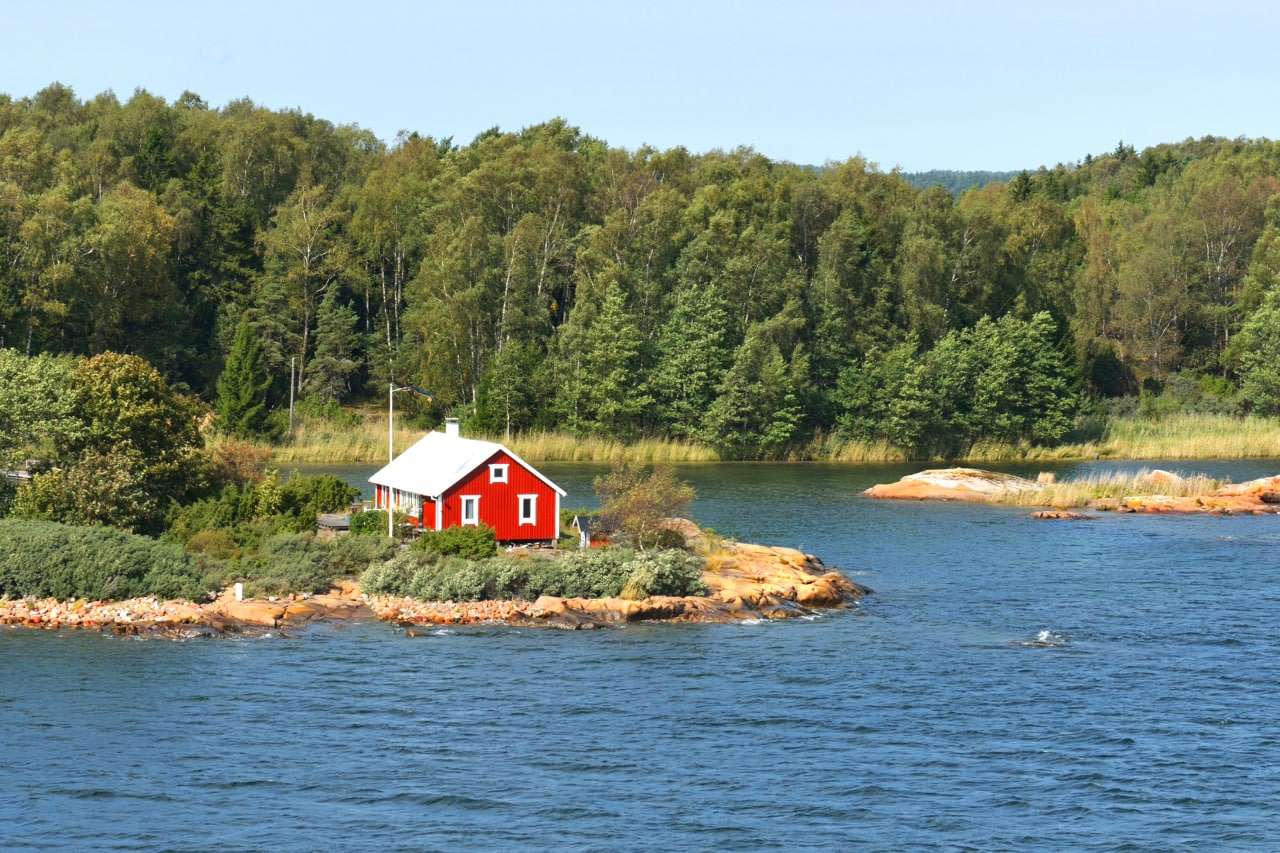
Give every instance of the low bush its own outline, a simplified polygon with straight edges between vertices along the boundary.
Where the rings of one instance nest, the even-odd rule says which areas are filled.
[[[620,593],[620,597],[638,600],[653,595],[683,596],[688,595],[707,595],[708,588],[702,577],[704,561],[682,550],[672,549],[663,551],[638,553],[631,562],[631,573]]]
[[[619,597],[643,598],[652,595],[703,595],[708,591],[701,578],[703,560],[680,550],[635,553],[624,547],[565,553],[554,557],[519,557],[501,556],[478,560],[447,557],[429,551],[410,551],[372,566],[361,577],[361,587],[367,593],[410,597],[422,600],[475,600],[490,599],[533,600],[542,595],[590,598]]]
[[[398,545],[387,538],[361,537],[338,536],[332,547],[328,558],[330,566],[338,577],[357,576],[373,565],[390,559],[398,550]]]
[[[423,532],[411,547],[417,550],[429,551],[442,555],[454,555],[473,560],[483,559],[497,554],[497,548],[494,529],[486,525],[450,527],[440,531]]]
[[[349,532],[352,537],[367,537],[386,536],[388,528],[386,511],[382,510],[368,510],[353,514],[350,519]]]
[[[237,564],[237,575],[245,584],[245,593],[251,597],[279,595],[298,592],[318,593],[327,591],[338,577],[328,565],[329,546],[305,534],[277,533],[266,538],[256,550],[241,557]]]
[[[28,597],[67,599],[119,600],[149,595],[165,598],[201,599],[218,586],[217,575],[225,569],[219,562],[186,553],[180,546],[105,527],[72,527],[52,522],[10,519],[0,521],[0,597]]]
[[[386,539],[341,537],[331,542],[316,539],[311,533],[275,533],[265,538],[257,548],[242,555],[234,565],[232,575],[226,579],[245,582],[245,592],[253,597],[286,595],[292,593],[325,593],[341,578],[361,575],[372,565],[384,562],[396,551],[396,544]]]

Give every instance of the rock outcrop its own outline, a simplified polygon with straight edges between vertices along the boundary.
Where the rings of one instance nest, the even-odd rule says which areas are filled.
[[[357,584],[344,582],[325,595],[299,595],[273,599],[236,600],[230,590],[225,591],[212,602],[201,604],[185,601],[167,601],[149,597],[112,602],[82,600],[62,602],[55,599],[0,601],[0,625],[17,625],[49,629],[68,628],[96,629],[123,635],[145,635],[171,637],[298,630],[311,623],[375,616],[364,602]]]
[[[874,498],[910,500],[957,500],[977,502],[987,502],[999,495],[1034,490],[1037,484],[1033,481],[1012,475],[970,468],[929,469],[904,477],[896,483],[875,485],[863,492],[865,496]]]
[[[1273,476],[1238,484],[1229,484],[1199,495],[1166,495],[1158,494],[1094,499],[1082,508],[1098,512],[1143,513],[1205,513],[1221,515],[1244,514],[1262,515],[1280,513],[1280,476]],[[871,498],[917,500],[960,500],[996,503],[1006,496],[1035,490],[1040,484],[1034,481],[1009,475],[969,468],[928,470],[904,477],[896,483],[875,485],[862,493]],[[1146,475],[1147,480],[1162,487],[1185,487],[1187,481],[1175,474],[1164,471],[1153,471]],[[1032,513],[1032,517],[1039,519],[1077,519],[1090,517],[1070,510],[1051,509]]]
[[[1090,502],[1089,509],[1127,513],[1155,513],[1237,515],[1272,515],[1280,513],[1280,475],[1253,480],[1239,484],[1228,484],[1203,495],[1181,496],[1153,495],[1100,499]]]

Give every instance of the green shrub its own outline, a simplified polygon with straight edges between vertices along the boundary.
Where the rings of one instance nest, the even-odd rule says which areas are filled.
[[[180,546],[105,527],[83,528],[66,526],[49,521],[0,520],[0,597],[123,599],[149,595],[165,598],[202,599],[216,584],[215,575],[224,569],[220,563],[186,554]]]
[[[326,474],[316,476],[302,477],[295,470],[283,487],[282,510],[287,514],[295,515],[314,525],[316,514],[321,513],[345,512],[359,494],[359,490],[336,477]]]
[[[497,554],[497,548],[494,529],[486,525],[450,527],[440,531],[424,532],[413,545],[413,549],[429,551],[443,555],[455,555],[474,560],[483,559]]]
[[[242,556],[237,566],[239,577],[245,584],[245,594],[251,597],[269,596],[300,592],[327,592],[333,578],[326,568],[326,546],[309,536],[289,533],[276,533],[264,539],[257,549]]]
[[[630,564],[634,552],[625,548],[606,548],[579,551],[564,555],[555,561],[561,576],[559,590],[544,590],[542,594],[589,598],[617,597],[631,574]]]
[[[11,481],[6,477],[0,475],[0,517],[7,515],[13,499],[16,493],[16,484]]]
[[[236,542],[226,530],[201,530],[186,541],[186,551],[195,554],[205,554],[218,559],[226,560],[239,556],[240,550]]]
[[[388,560],[371,566],[360,576],[360,584],[362,592],[373,595],[407,596],[415,567],[408,559],[401,558]],[[403,555],[416,558],[423,555]]]
[[[655,552],[638,553],[630,563],[631,573],[620,594],[622,598],[641,599],[653,595],[684,596],[689,595],[707,595],[708,589],[702,577],[704,561],[682,550],[671,549]]]
[[[352,514],[350,518],[350,533],[355,536],[377,536],[386,537],[388,532],[387,517],[385,510],[368,510]],[[406,514],[396,511],[394,520],[397,532],[397,538],[403,538],[406,530],[404,526],[408,518]]]
[[[484,598],[491,574],[497,572],[484,562],[477,562],[455,557],[451,557],[432,565],[424,566],[415,572],[409,586],[408,593],[410,597],[426,601],[472,601]]]
[[[385,510],[368,510],[351,515],[349,530],[352,537],[366,537],[387,536],[387,518]]]
[[[405,596],[427,601],[463,601],[487,599],[533,600],[542,595],[590,598],[626,596],[640,599],[649,595],[706,595],[706,587],[701,578],[702,560],[677,549],[636,554],[628,549],[611,548],[569,553],[554,557],[519,557],[501,556],[480,560],[469,560],[454,556],[446,557],[427,551],[409,551],[370,567],[361,577],[361,586],[366,593]]]
[[[328,557],[329,568],[339,577],[358,576],[373,565],[384,562],[393,556],[398,550],[398,545],[387,538],[363,537],[348,536],[338,536],[331,548]]]

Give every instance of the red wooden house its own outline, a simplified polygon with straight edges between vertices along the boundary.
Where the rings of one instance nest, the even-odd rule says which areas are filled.
[[[559,537],[560,500],[564,491],[501,444],[460,437],[456,422],[449,422],[445,432],[431,432],[369,478],[376,487],[375,507],[382,509],[391,506],[407,515],[410,523],[422,530],[437,531],[453,526],[486,524],[494,528],[497,541],[510,543],[553,542]]]

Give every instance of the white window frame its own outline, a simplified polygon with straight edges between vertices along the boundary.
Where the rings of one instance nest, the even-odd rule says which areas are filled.
[[[509,483],[509,464],[505,463],[499,463],[497,464],[490,464],[489,468],[490,476],[489,481],[491,484],[496,483]]]
[[[537,494],[519,494],[518,499],[519,525],[537,525]],[[525,505],[526,499],[529,503],[529,512],[525,514]]]
[[[460,495],[460,524],[464,526],[479,526],[480,522],[480,513],[479,508],[481,495]],[[469,506],[473,511],[473,515],[469,518],[467,512]]]

